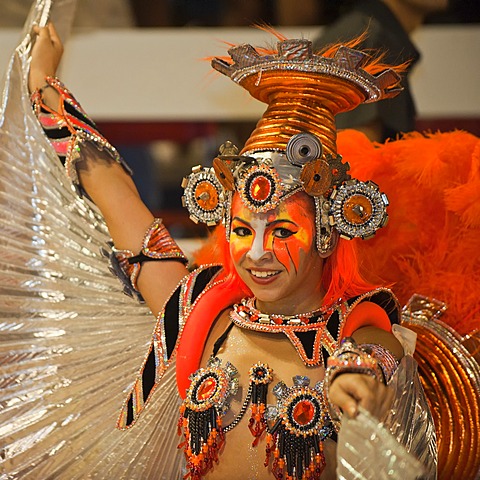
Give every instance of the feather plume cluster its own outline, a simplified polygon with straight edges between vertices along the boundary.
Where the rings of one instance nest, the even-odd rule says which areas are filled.
[[[339,133],[337,141],[339,153],[352,165],[352,175],[362,180],[373,179],[388,196],[390,201],[388,225],[377,233],[374,239],[358,243],[359,255],[364,261],[363,268],[380,276],[385,282],[394,284],[394,291],[404,305],[414,292],[446,302],[448,306],[447,314],[441,318],[462,335],[480,329],[480,296],[478,291],[480,286],[480,140],[473,135],[462,131],[443,133],[414,133],[406,135],[401,139],[383,144],[373,144],[361,133],[351,130],[347,130]]]

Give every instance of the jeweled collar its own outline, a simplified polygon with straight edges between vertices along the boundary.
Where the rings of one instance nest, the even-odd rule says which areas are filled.
[[[335,340],[328,331],[327,326],[328,321],[332,314],[339,306],[341,302],[309,312],[292,316],[267,314],[261,312],[255,308],[255,297],[242,300],[241,304],[236,304],[230,312],[230,317],[236,326],[244,329],[271,334],[284,334],[290,341],[306,366],[316,366],[323,365],[322,350],[323,346],[330,355],[337,346]]]
[[[255,297],[243,299],[241,303],[234,305],[232,313],[232,319],[239,327],[252,328],[255,324],[260,326],[269,327],[296,327],[308,326],[320,323],[324,323],[325,319],[329,317],[334,308],[333,306],[321,307],[310,312],[293,315],[269,314],[264,313],[258,310],[255,305],[256,301]]]

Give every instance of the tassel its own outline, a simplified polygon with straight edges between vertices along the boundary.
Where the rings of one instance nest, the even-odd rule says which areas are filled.
[[[322,381],[313,388],[309,388],[309,377],[297,376],[294,379],[294,386],[288,388],[282,381],[274,387],[274,392],[278,399],[277,405],[279,414],[276,422],[267,435],[267,441],[265,466],[269,465],[273,454],[272,473],[277,480],[312,480],[319,479],[325,467],[325,458],[323,450],[323,441],[334,431],[324,399]]]
[[[273,380],[272,371],[267,364],[257,363],[251,367],[249,371],[250,383],[252,390],[252,395],[251,416],[249,420],[249,428],[254,440],[251,446],[257,446],[263,433],[267,427],[267,423],[265,417],[266,403],[269,383]]]
[[[235,394],[238,388],[237,370],[228,362],[222,369],[220,360],[213,356],[208,362],[206,368],[200,369],[191,376],[191,383],[184,401],[180,407],[180,417],[177,425],[179,434],[183,434],[185,440],[177,446],[185,451],[187,473],[183,478],[194,480],[201,480],[219,460],[219,452],[224,445],[225,439],[222,423],[222,418],[228,407],[227,402],[228,397]]]

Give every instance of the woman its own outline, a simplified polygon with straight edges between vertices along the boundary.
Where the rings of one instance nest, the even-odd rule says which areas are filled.
[[[385,222],[386,198],[371,181],[365,183],[350,179],[348,167],[336,153],[334,115],[364,102],[396,94],[399,76],[382,66],[370,65],[361,53],[345,47],[314,55],[309,41],[281,40],[278,51],[262,56],[248,45],[230,50],[231,60],[214,59],[213,66],[270,105],[241,152],[229,143],[222,146],[213,169],[195,169],[185,183],[185,203],[194,219],[210,224],[223,222],[226,232],[216,238],[224,268],[207,265],[189,274],[184,257],[160,221],[155,219],[141,200],[125,166],[114,148],[101,135],[66,88],[54,77],[63,48],[52,24],[37,29],[28,82],[36,113],[58,153],[65,158],[66,173],[103,213],[115,246],[115,260],[158,318],[158,325],[141,373],[124,405],[118,426],[130,427],[146,405],[172,359],[176,358],[177,382],[182,402],[179,426],[185,439],[183,445],[191,478],[247,478],[335,478],[335,440],[340,412],[354,418],[361,407],[381,419],[390,408],[394,393],[386,386],[403,355],[403,347],[391,331],[391,324],[398,322],[397,301],[387,289],[372,287],[359,275],[353,248],[346,238],[372,236]]]

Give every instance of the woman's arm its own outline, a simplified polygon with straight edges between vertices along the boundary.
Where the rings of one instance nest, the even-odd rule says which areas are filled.
[[[141,199],[133,181],[122,165],[112,160],[105,152],[92,148],[82,148],[81,159],[76,164],[77,172],[81,186],[100,210],[104,217],[115,246],[117,250],[131,250],[135,255],[140,252],[145,234],[154,219],[152,214]],[[57,91],[46,83],[46,76],[55,76],[63,51],[63,46],[53,25],[35,29],[36,37],[32,52],[29,79],[29,88],[32,93],[40,89],[43,103],[54,111],[58,111],[61,98]],[[175,260],[147,261],[142,266],[137,282],[138,289],[154,314],[158,313],[171,292],[179,282],[188,272],[183,264]]]

